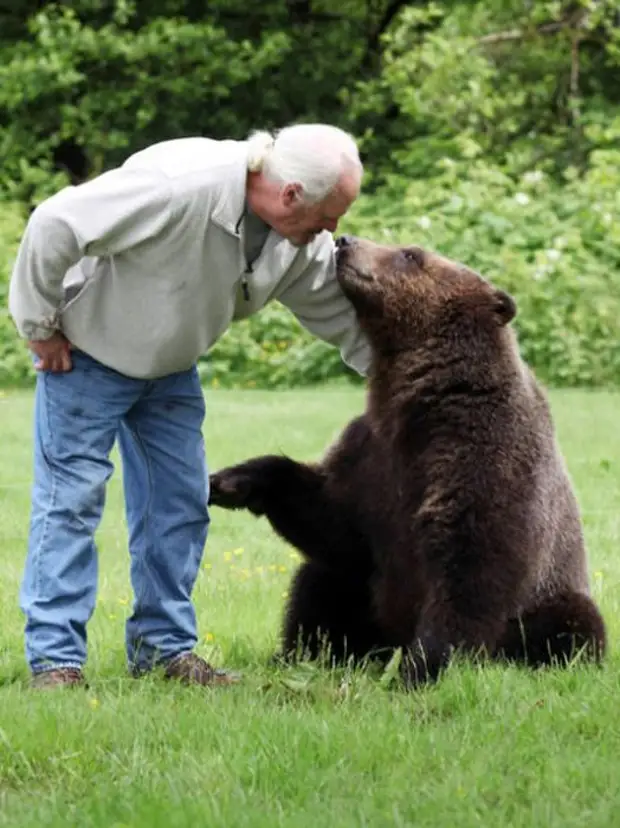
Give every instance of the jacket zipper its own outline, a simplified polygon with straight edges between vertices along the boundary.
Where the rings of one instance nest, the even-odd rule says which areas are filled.
[[[242,274],[241,285],[244,299],[246,302],[250,300],[249,283],[248,284],[247,274],[252,274],[253,272],[251,264],[246,260],[244,254],[244,260],[246,263],[246,269]],[[236,232],[240,239],[241,239],[240,227],[246,213],[245,206],[235,228]]]
[[[249,286],[246,274],[252,274],[253,272],[252,268],[250,263],[246,263],[246,270],[242,275],[242,280],[241,282],[244,300],[249,302],[250,298]]]

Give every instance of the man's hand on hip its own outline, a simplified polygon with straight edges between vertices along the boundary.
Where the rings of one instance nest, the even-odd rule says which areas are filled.
[[[69,371],[72,369],[71,350],[71,344],[62,333],[58,332],[45,340],[30,340],[27,345],[37,358],[35,365],[36,370],[40,371],[61,372]]]

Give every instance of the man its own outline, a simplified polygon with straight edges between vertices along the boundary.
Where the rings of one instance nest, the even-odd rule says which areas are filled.
[[[230,683],[230,673],[215,670],[193,651],[197,640],[196,619],[191,597],[208,532],[208,476],[201,430],[205,411],[195,363],[235,319],[246,317],[274,299],[284,303],[313,334],[339,347],[344,360],[362,374],[368,366],[368,348],[335,278],[333,231],[360,191],[363,170],[353,139],[334,127],[317,124],[286,127],[274,137],[261,131],[244,141],[191,138],[158,143],[130,157],[122,166],[76,187],[67,187],[41,204],[31,215],[16,260],[9,291],[9,309],[20,335],[28,341],[38,370],[35,400],[34,475],[29,543],[19,604],[26,616],[25,649],[34,687],[83,684],[87,626],[96,601],[97,555],[93,537],[102,515],[107,482],[112,472],[109,455],[117,437],[122,458],[134,604],[126,626],[126,651],[131,672],[138,676],[160,663],[166,677],[199,684]]]

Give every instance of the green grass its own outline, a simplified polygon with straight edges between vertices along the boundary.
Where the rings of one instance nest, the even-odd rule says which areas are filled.
[[[32,396],[9,392],[0,398],[0,569],[3,589],[0,610],[0,826],[106,826],[308,827],[415,826],[556,828],[618,826],[620,802],[620,745],[618,636],[620,484],[619,396],[607,393],[562,392],[551,395],[558,431],[580,499],[590,553],[593,589],[609,624],[611,651],[606,667],[532,673],[515,668],[453,665],[439,686],[408,695],[372,674],[296,669],[276,671],[266,663],[276,645],[283,599],[297,556],[251,515],[214,511],[204,564],[195,592],[203,655],[242,671],[245,680],[237,687],[217,691],[173,686],[151,677],[137,682],[126,677],[123,646],[124,622],[131,600],[119,467],[110,485],[107,510],[100,531],[100,589],[97,610],[89,628],[89,690],[35,694],[28,689],[18,599],[29,509]],[[264,451],[287,451],[299,458],[316,458],[364,401],[360,390],[334,390],[281,393],[208,391],[205,435],[212,469]]]

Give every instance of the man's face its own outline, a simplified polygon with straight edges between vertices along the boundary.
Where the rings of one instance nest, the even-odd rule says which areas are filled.
[[[306,205],[301,201],[299,190],[293,185],[288,185],[280,192],[280,209],[276,220],[271,222],[277,232],[297,247],[310,243],[323,229],[335,233],[339,221],[349,209],[359,192],[359,180],[353,175],[342,178],[337,188],[322,202]]]

